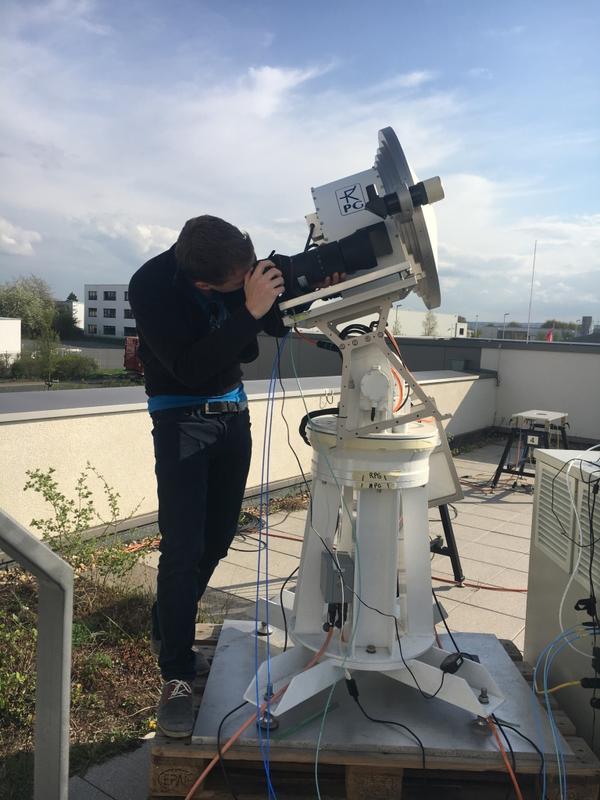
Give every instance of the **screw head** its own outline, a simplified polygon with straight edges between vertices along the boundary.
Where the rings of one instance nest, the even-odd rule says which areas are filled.
[[[374,644],[370,644],[366,646],[366,652],[370,654],[373,654],[377,652],[376,646]]]

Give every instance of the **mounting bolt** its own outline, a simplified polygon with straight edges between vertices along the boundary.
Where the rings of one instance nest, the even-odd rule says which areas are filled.
[[[481,704],[489,704],[488,690],[484,687],[482,687],[478,699]]]
[[[261,621],[258,626],[256,632],[258,636],[270,636],[273,631],[272,627],[264,621]]]
[[[373,654],[377,652],[376,646],[374,644],[370,644],[366,646],[366,652],[370,654]]]
[[[260,729],[265,731],[267,730],[271,731],[276,730],[279,726],[279,721],[274,715],[270,713],[265,710],[258,720],[257,725]]]
[[[371,340],[371,335],[370,337],[369,335],[365,337],[365,341],[368,342],[372,341]]]

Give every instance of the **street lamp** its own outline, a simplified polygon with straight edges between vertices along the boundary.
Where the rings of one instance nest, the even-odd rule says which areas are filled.
[[[503,332],[502,339],[505,340],[506,322],[508,316],[510,316],[510,314],[511,313],[507,312],[505,314],[504,312],[503,325]]]

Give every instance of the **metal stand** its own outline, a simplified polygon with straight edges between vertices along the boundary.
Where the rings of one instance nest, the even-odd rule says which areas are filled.
[[[461,585],[465,577],[462,568],[457,545],[447,504],[443,504],[438,507],[443,528],[446,544],[445,546],[435,541],[430,545],[430,552],[437,554],[447,556],[450,558],[452,566],[455,582]]]
[[[560,445],[562,449],[569,449],[568,440],[566,430],[568,414],[562,412],[550,412],[535,410],[516,414],[511,419],[512,426],[502,455],[490,487],[495,488],[502,473],[509,473],[517,476],[511,487],[516,488],[518,480],[524,476],[535,477],[535,472],[525,472],[525,465],[530,454],[536,449],[541,447],[547,449],[552,447],[552,432],[560,436]],[[510,452],[516,439],[519,443],[524,436],[525,440],[524,447],[519,452],[519,456],[513,465],[507,463]]]

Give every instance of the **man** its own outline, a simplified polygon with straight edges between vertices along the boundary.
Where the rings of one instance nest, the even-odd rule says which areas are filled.
[[[173,247],[145,263],[132,277],[129,288],[129,301],[135,317],[140,342],[139,355],[143,363],[149,411],[152,415],[161,538],[156,600],[152,616],[152,637],[159,651],[159,664],[164,682],[157,718],[159,728],[170,737],[188,737],[193,730],[192,685],[196,670],[193,646],[198,603],[219,560],[225,556],[236,531],[251,455],[250,422],[240,363],[249,363],[258,357],[257,334],[262,331],[277,337],[285,333],[275,302],[284,289],[282,273],[269,261],[257,261],[250,237],[222,219],[207,215],[188,220]]]

